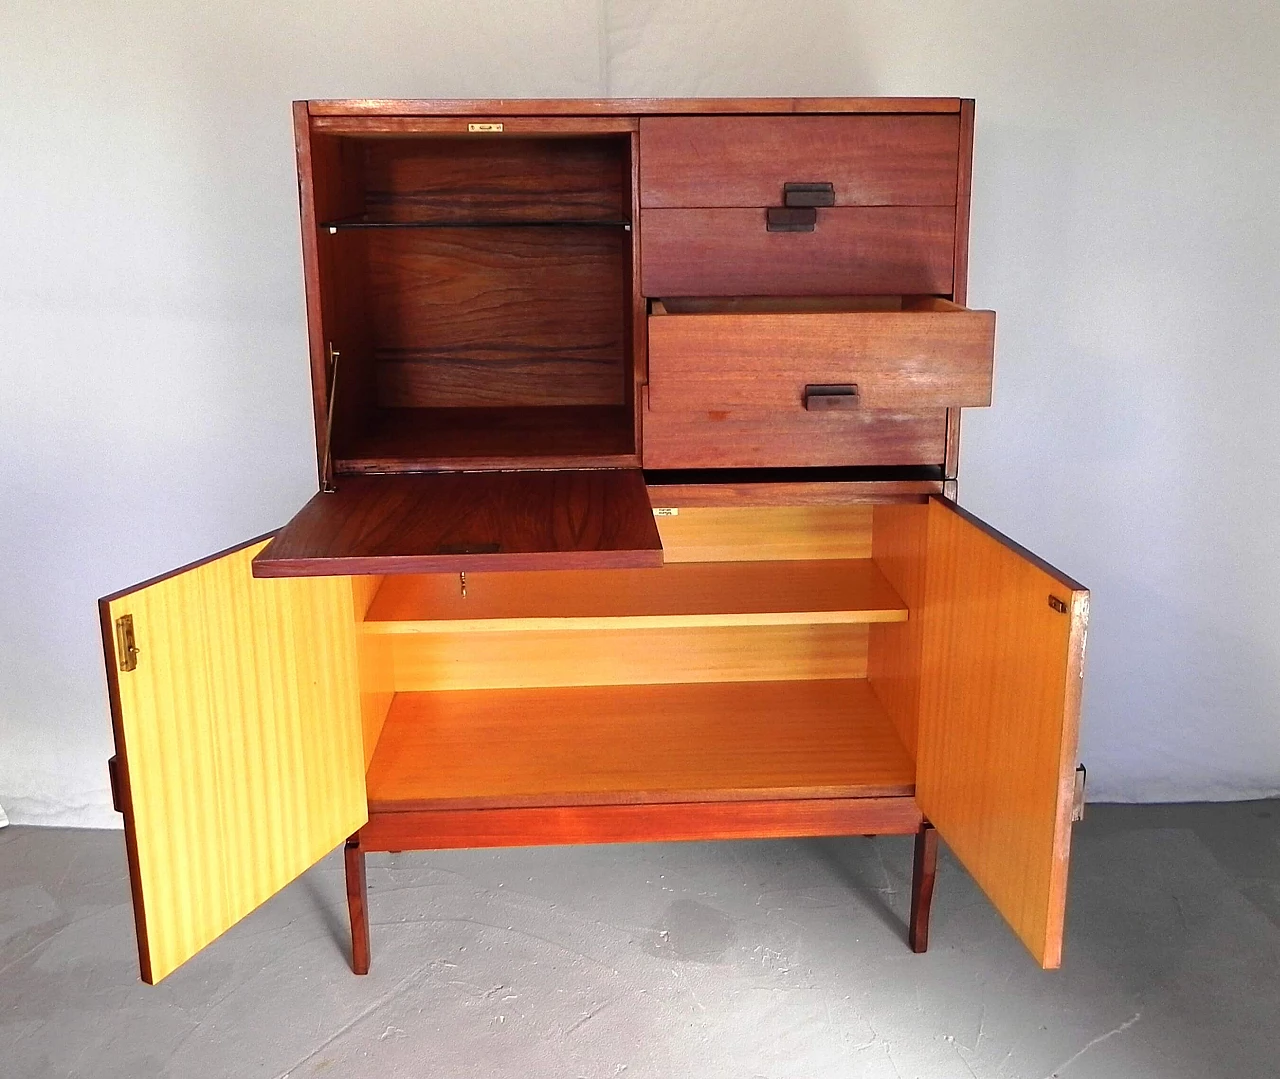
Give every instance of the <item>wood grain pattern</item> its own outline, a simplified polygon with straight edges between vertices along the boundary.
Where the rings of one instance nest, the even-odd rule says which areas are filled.
[[[853,560],[716,562],[665,564],[661,569],[469,574],[464,596],[457,580],[441,575],[406,575],[385,580],[361,626],[364,633],[502,633],[532,631],[630,629],[808,624],[849,624],[907,620],[906,608],[870,558]]]
[[[1079,714],[1079,689],[1089,593],[946,501],[933,498],[928,507],[927,563],[924,602],[919,616],[923,624],[917,797],[920,807],[1036,959],[1047,969],[1060,965]],[[1049,606],[1051,595],[1067,607],[1066,615]]]
[[[918,829],[921,817],[911,797],[891,797],[652,805],[612,805],[496,810],[445,810],[417,812],[373,813],[362,833],[362,845],[372,850],[437,849],[629,842],[654,842],[880,834],[912,834]]]
[[[958,159],[954,266],[952,298],[958,305],[967,304],[967,285],[973,142],[974,134],[974,102],[970,98],[962,101],[959,115],[960,129],[960,145]],[[944,465],[944,475],[953,481],[958,475],[960,436],[962,414],[960,409],[954,408],[948,411],[948,430],[946,459]]]
[[[318,494],[281,530],[253,563],[253,573],[259,577],[373,573],[410,573],[491,569],[620,568],[662,565],[662,550],[643,479],[638,471],[568,470],[554,471],[458,473],[343,478],[336,492]]]
[[[797,506],[775,505],[752,507],[688,507],[671,499],[654,505],[680,511],[675,515],[656,515],[666,563],[835,559],[865,559],[871,556],[872,507],[868,506]]]
[[[918,954],[926,952],[928,947],[931,904],[936,879],[937,859],[937,832],[928,821],[922,823],[916,837],[914,849],[910,915],[908,939],[912,951]]]
[[[645,207],[757,207],[782,206],[784,183],[812,181],[834,184],[835,206],[955,205],[959,122],[955,115],[810,116],[690,116],[645,118],[640,121],[641,169],[641,204]]]
[[[678,483],[654,478],[662,473],[646,474],[651,500],[655,506],[701,507],[734,506],[742,507],[865,504],[889,502],[923,502],[928,495],[942,493],[942,480],[898,480],[754,482]]]
[[[917,617],[887,632],[877,631],[870,634],[868,673],[870,683],[911,755],[916,756],[922,652],[922,620]],[[928,509],[923,503],[902,505],[877,505],[873,510],[872,557],[910,610],[918,612],[923,609],[926,558]]]
[[[626,172],[629,167],[627,138],[526,138],[510,137],[379,139],[365,143],[365,213],[373,220],[394,221],[543,220],[631,220],[626,197]]]
[[[856,384],[858,410],[912,411],[990,405],[994,353],[995,313],[972,311],[941,301],[945,306],[907,304],[901,311],[834,311],[792,310],[783,302],[773,310],[714,312],[702,304],[696,313],[683,313],[680,305],[671,300],[649,320],[649,405],[658,411],[734,408],[803,410],[807,384]]]
[[[306,106],[311,116],[401,115],[406,116],[432,115],[485,117],[490,116],[614,116],[666,114],[805,113],[958,113],[962,101],[958,98],[936,97],[810,97],[724,98],[625,98],[603,99],[577,98],[545,99],[523,98],[485,99],[318,99],[297,103]]]
[[[397,688],[402,692],[465,689],[511,689],[560,686],[662,684],[702,682],[783,681],[864,678],[867,672],[867,624],[829,624],[594,631],[551,631],[490,634],[400,634],[368,636],[370,646],[384,649],[394,669]]]
[[[344,847],[345,880],[352,940],[351,962],[353,973],[363,975],[368,973],[370,965],[370,946],[367,884],[364,852],[358,834],[348,838]]]
[[[543,228],[376,229],[367,236],[372,323],[380,405],[398,407],[561,405],[621,405],[625,402],[627,285],[625,268],[630,258],[630,235],[620,229],[551,227]]]
[[[941,465],[945,453],[946,417],[945,411],[897,412],[870,410],[863,412],[824,412],[741,409],[685,410],[671,411],[648,408],[644,418],[643,464],[646,469],[811,467]]]
[[[355,618],[350,581],[340,576],[321,581],[255,581],[249,563],[262,544],[254,544],[101,602],[109,667],[116,665],[111,626],[121,615],[132,615],[140,655],[137,669],[114,676],[113,701],[118,751],[127,776],[126,823],[134,853],[131,858],[143,980],[157,982],[322,857],[366,822],[360,691],[356,666]]]
[[[864,680],[819,682],[774,682],[556,688],[397,694],[366,779],[371,812],[435,809],[909,795],[914,783],[913,766]]]
[[[388,408],[379,410],[357,439],[337,448],[336,471],[340,474],[434,471],[441,469],[558,469],[623,467],[639,465],[630,410],[623,406],[536,406],[528,407],[422,408]]]
[[[642,287],[646,296],[781,296],[883,294],[951,294],[955,219],[954,207],[841,207],[820,210],[814,232],[767,232],[764,209],[740,208],[682,209],[644,209],[641,214]]]

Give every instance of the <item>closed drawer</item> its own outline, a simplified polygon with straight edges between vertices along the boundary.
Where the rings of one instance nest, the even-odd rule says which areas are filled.
[[[988,311],[972,311],[936,297],[862,297],[843,300],[798,299],[680,300],[655,301],[649,321],[649,407],[656,412],[749,408],[791,415],[834,408],[844,413],[888,411],[914,412],[990,404],[996,315]]]
[[[641,212],[642,292],[648,296],[789,296],[873,294],[951,294],[956,215],[952,207],[883,207],[819,208],[813,232],[768,231],[765,208],[646,209]]]
[[[885,411],[837,412],[743,409],[650,409],[644,413],[643,466],[647,469],[694,469],[941,465],[945,456],[947,420],[945,410],[903,413]]]
[[[640,191],[642,208],[761,207],[782,205],[782,186],[788,182],[830,183],[834,188],[834,206],[955,206],[959,152],[959,119],[957,115],[887,115],[789,116],[651,117],[640,120]]]

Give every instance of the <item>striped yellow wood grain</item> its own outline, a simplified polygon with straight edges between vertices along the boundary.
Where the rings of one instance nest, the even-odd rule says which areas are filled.
[[[135,902],[141,901],[143,978],[152,983],[161,979],[357,830],[367,819],[353,591],[349,578],[253,579],[249,562],[263,544],[254,544],[109,601],[109,619],[132,614],[139,655],[135,671],[117,671],[119,751],[127,772],[130,820],[136,852]]]
[[[865,677],[867,657],[867,625],[836,624],[581,632],[549,631],[511,633],[405,634],[369,636],[369,647],[385,647],[392,657],[397,691],[550,687],[557,686],[840,679]]]
[[[917,749],[917,801],[922,810],[1034,956],[1046,969],[1060,965],[1079,713],[1079,688],[1088,595],[934,499],[928,507],[926,564],[923,606],[919,725]],[[1066,614],[1050,606],[1051,595],[1066,606]]]
[[[756,561],[871,558],[872,505],[817,506],[717,507],[659,507],[680,509],[677,516],[656,516],[666,563],[752,560]],[[660,489],[650,490],[657,508],[661,500]]]

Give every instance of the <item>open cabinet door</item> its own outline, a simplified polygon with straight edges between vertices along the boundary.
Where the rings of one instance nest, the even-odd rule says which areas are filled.
[[[1089,592],[950,502],[936,497],[928,505],[924,595],[921,617],[922,646],[916,799],[922,811],[1042,966],[1056,968],[1061,959],[1083,656]]]
[[[99,601],[117,753],[113,787],[124,819],[142,976],[150,984],[160,980],[360,828],[367,821],[354,603],[351,579],[255,580],[249,563],[265,542],[260,540]]]

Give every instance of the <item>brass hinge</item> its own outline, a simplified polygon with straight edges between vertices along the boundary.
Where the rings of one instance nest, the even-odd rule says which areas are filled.
[[[1080,765],[1076,768],[1071,818],[1072,822],[1078,822],[1084,820],[1085,804],[1086,770],[1085,765]]]
[[[137,666],[137,658],[140,651],[136,645],[134,631],[133,619],[130,613],[117,618],[115,624],[118,663],[121,670],[126,672],[134,670]]]

